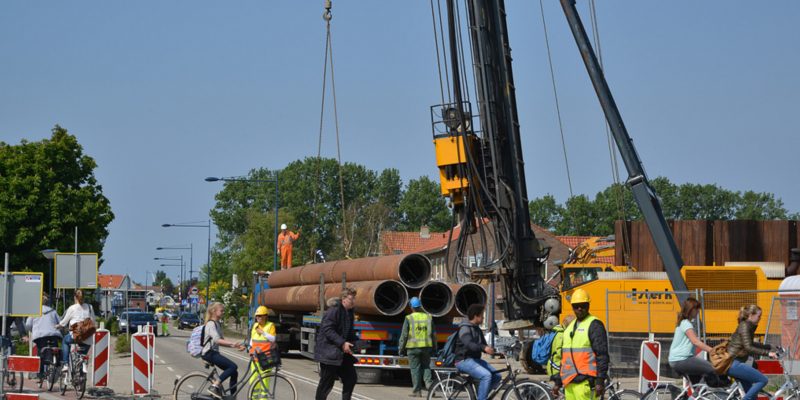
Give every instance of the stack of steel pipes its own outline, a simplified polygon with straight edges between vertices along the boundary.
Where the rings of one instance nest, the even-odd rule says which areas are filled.
[[[453,284],[430,280],[431,264],[428,258],[418,253],[345,260],[309,265],[273,272],[268,279],[269,290],[261,292],[259,303],[277,311],[292,312],[314,312],[318,310],[322,296],[326,300],[339,297],[343,280],[347,286],[356,290],[355,312],[364,315],[394,316],[402,313],[407,309],[410,296],[418,296],[425,311],[436,317],[465,315],[468,305],[475,303],[485,304],[487,298],[486,291],[478,284]]]

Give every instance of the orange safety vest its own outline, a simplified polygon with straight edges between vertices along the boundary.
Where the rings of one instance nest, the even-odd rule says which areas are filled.
[[[594,352],[591,346],[591,342],[588,331],[592,322],[598,318],[589,315],[582,321],[575,320],[565,329],[563,335],[562,358],[560,376],[564,386],[568,385],[573,379],[579,375],[585,375],[593,377],[598,376],[596,357]]]
[[[254,323],[252,330],[251,328],[250,353],[253,354],[259,352],[264,353],[268,352],[272,348],[272,343],[265,336],[260,334],[256,331],[256,327],[259,327],[258,323]],[[274,324],[268,321],[261,329],[267,334],[275,336],[276,332]]]

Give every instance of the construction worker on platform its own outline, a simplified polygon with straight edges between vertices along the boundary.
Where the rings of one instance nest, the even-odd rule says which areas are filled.
[[[296,233],[289,231],[286,224],[281,224],[281,233],[278,235],[277,242],[278,249],[277,250],[280,255],[281,260],[280,263],[281,270],[292,268],[292,254],[293,244],[299,237],[300,230]]]
[[[412,309],[412,313],[406,316],[403,325],[399,342],[398,354],[402,356],[407,352],[411,373],[413,390],[410,397],[423,397],[422,389],[430,390],[433,384],[430,366],[431,357],[436,351],[437,342],[431,315],[423,311],[419,297],[412,297],[409,303]]]
[[[595,317],[589,314],[590,297],[584,289],[580,288],[572,293],[570,300],[576,319],[565,328],[563,338],[561,367],[559,378],[555,382],[553,393],[557,394],[562,386],[566,387],[564,392],[566,400],[579,400],[598,399],[602,398],[608,373],[609,359],[607,336],[603,323]]]
[[[250,333],[250,354],[261,353],[268,353],[272,350],[277,350],[274,344],[276,337],[276,330],[275,325],[267,320],[269,309],[264,306],[259,306],[256,311],[255,316],[255,321]],[[261,375],[269,371],[267,370],[262,370],[258,363],[251,363],[251,370],[255,372],[251,376],[249,383],[253,388],[254,393],[266,391],[267,387],[259,384],[255,384]]]

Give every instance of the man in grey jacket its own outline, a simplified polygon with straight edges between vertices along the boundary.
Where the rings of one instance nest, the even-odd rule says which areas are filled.
[[[63,337],[57,326],[60,320],[55,310],[49,307],[48,297],[45,293],[42,297],[42,315],[38,317],[28,317],[25,322],[25,327],[30,332],[30,336],[23,337],[23,341],[33,341],[37,347],[39,356],[41,360],[39,374],[43,373],[45,358],[51,355],[48,349],[53,348],[57,348],[60,346],[59,342]]]
[[[320,363],[320,378],[315,396],[315,400],[325,400],[332,389],[337,376],[342,380],[342,400],[350,400],[357,380],[356,371],[354,365],[353,348],[356,338],[354,323],[355,290],[346,287],[342,291],[338,302],[332,305],[324,314],[319,331],[316,337],[315,360]]]

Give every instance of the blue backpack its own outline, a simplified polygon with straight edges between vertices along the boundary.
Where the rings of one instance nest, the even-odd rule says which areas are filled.
[[[443,348],[439,353],[438,358],[442,363],[441,367],[452,367],[454,366],[456,354],[455,353],[456,347],[458,340],[458,335],[460,328],[456,332],[452,333],[447,339]]]
[[[533,347],[531,352],[532,360],[538,364],[542,365],[546,365],[550,358],[551,354],[551,350],[553,341],[556,335],[556,332],[551,331],[546,334],[534,342]]]

